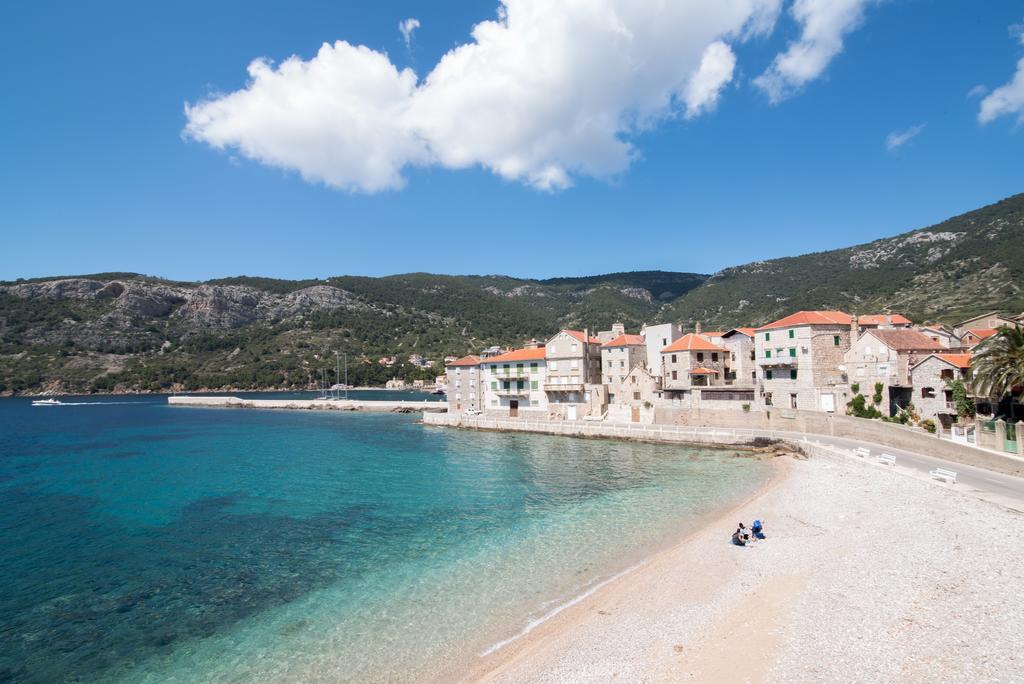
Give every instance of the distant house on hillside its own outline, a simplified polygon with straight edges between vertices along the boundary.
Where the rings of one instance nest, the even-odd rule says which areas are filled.
[[[933,325],[918,327],[918,331],[927,336],[945,349],[958,349],[961,345],[960,338],[950,329],[944,326]]]
[[[861,315],[857,317],[858,326],[862,332],[872,329],[891,329],[910,328],[914,324],[907,318],[899,314],[869,314],[867,315]]]
[[[996,329],[975,328],[966,330],[961,339],[961,346],[966,349],[971,349],[983,341],[995,335],[997,331]]]
[[[962,338],[969,330],[986,329],[995,329],[1005,325],[1008,326],[1013,325],[1013,320],[997,312],[990,312],[960,322],[954,325],[953,330],[956,335]]]

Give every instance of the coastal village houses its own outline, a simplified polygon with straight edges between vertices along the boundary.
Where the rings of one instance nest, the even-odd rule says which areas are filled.
[[[917,363],[911,370],[913,404],[916,412],[921,418],[934,420],[942,424],[943,428],[948,428],[956,419],[957,411],[953,401],[953,392],[949,384],[958,379],[969,385],[971,353],[933,353]]]
[[[647,367],[647,348],[644,336],[624,333],[606,342],[601,347],[601,382],[608,387],[608,399],[610,403],[614,401],[627,377],[636,366],[642,366],[646,371]]]
[[[756,334],[754,328],[745,327],[734,329],[723,333],[721,345],[728,351],[729,355],[724,368],[724,385],[754,387],[757,381],[757,366],[755,362],[755,350],[754,339]]]
[[[512,417],[523,415],[546,413],[547,407],[547,399],[544,387],[546,379],[545,347],[533,347],[514,350],[482,360],[482,382],[485,409],[501,411]]]
[[[483,405],[483,381],[480,369],[481,358],[477,356],[471,355],[450,361],[446,365],[446,374],[447,384],[446,393],[451,410],[458,412],[469,410],[481,410]]]
[[[661,352],[666,347],[682,337],[682,331],[681,326],[671,323],[644,326],[641,331],[641,336],[645,338],[648,369],[653,376],[661,378],[663,372]]]
[[[688,333],[661,350],[662,367],[663,371],[662,385],[665,398],[692,403],[700,398],[699,390],[695,396],[694,389],[723,384],[725,362],[729,352],[723,347],[714,344],[697,333]]]
[[[855,319],[848,314],[838,311],[800,311],[756,329],[755,355],[760,381],[760,403],[766,407],[774,407],[835,412],[838,407],[844,407],[848,399],[842,367],[845,353],[851,346],[851,334],[855,337],[858,330]]]
[[[994,330],[1000,327],[1014,325],[1014,319],[1002,315],[997,312],[990,312],[960,322],[954,325],[953,331],[958,337],[963,338],[969,331],[986,330]]]
[[[590,335],[588,331],[562,330],[546,342],[543,352],[547,366],[547,376],[543,386],[549,409],[563,417],[571,419],[582,417],[580,409],[590,403],[590,397],[586,396],[588,385],[601,385],[601,341],[596,337]]]
[[[854,340],[850,348],[844,355],[844,363],[851,388],[856,384],[860,393],[869,396],[875,393],[875,384],[882,384],[883,406],[879,408],[887,415],[895,415],[900,408],[905,408],[912,400],[911,368],[929,355],[942,349],[941,345],[930,337],[916,330],[900,327],[869,329]]]

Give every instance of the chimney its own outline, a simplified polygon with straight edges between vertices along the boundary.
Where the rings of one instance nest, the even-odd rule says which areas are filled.
[[[850,331],[850,342],[851,346],[856,343],[859,337],[859,333],[858,318],[856,314],[851,316]]]
[[[893,327],[893,317],[890,313],[885,316],[885,320],[889,328]]]
[[[695,333],[700,336],[702,328],[701,327],[701,323],[698,321],[695,326]]]

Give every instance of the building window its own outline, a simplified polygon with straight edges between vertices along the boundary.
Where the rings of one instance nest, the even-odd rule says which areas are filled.
[[[771,358],[771,350],[767,349],[765,351],[765,358]]]
[[[921,391],[921,398],[935,398],[935,392],[934,388],[930,387],[924,387]]]
[[[792,410],[797,408],[797,394],[790,394],[790,402]]]
[[[699,362],[703,362],[704,358],[704,354],[699,352],[697,354],[697,361]]]
[[[771,406],[773,405],[772,400],[772,393],[770,392],[766,392],[764,396],[766,406]]]
[[[538,388],[538,381],[532,379],[531,384],[531,390],[537,390]]]
[[[769,341],[770,339],[770,333],[766,332],[765,334],[764,332],[764,339],[765,341]]]
[[[835,346],[840,346],[841,340],[841,336],[837,335],[835,335],[833,339],[834,345]]]
[[[796,380],[797,378],[797,369],[791,369],[790,372],[790,379],[792,380]]]
[[[718,353],[712,353],[712,360],[713,362],[717,362],[719,360],[718,355]]]
[[[497,383],[496,381],[492,381],[491,384],[491,389],[493,390],[497,390]]]
[[[676,364],[677,360],[676,354],[672,354],[671,357],[671,362]]]
[[[548,365],[551,371],[557,371],[557,361],[551,360]]]
[[[768,380],[772,380],[773,378],[773,371],[769,369],[765,371],[765,379]]]
[[[672,373],[672,379],[675,380],[677,379],[677,371],[673,370]]]
[[[624,360],[620,360],[620,368],[624,368]]]
[[[951,380],[954,378],[953,369],[943,369],[940,373],[941,379],[946,380]]]
[[[788,337],[791,339],[795,338],[795,330],[791,329],[788,332]]]
[[[796,348],[789,348],[789,355],[791,358],[796,357]]]
[[[641,393],[639,392],[634,392],[633,394],[633,398],[635,401],[639,401],[641,397]]]

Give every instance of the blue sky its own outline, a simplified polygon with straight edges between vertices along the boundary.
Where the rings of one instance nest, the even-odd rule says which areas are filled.
[[[487,64],[508,57],[507,71],[450,72],[428,88],[423,81],[447,51],[473,41],[472,26],[497,17],[497,2],[246,3],[19,3],[5,7],[0,25],[0,81],[4,92],[0,133],[0,278],[128,270],[183,280],[245,274],[292,278],[419,271],[548,277],[643,269],[713,272],[725,266],[858,243],[924,226],[1024,190],[1024,105],[1013,78],[1024,88],[1023,7],[1019,1],[839,0],[851,7],[837,33],[841,45],[807,81],[784,80],[778,101],[762,77],[794,41],[820,48],[788,0],[767,28],[753,19],[708,17],[702,34],[685,13],[653,23],[672,29],[678,19],[682,37],[647,38],[624,55],[650,65],[651,83],[635,87],[599,65],[621,62],[601,39],[602,26],[580,28],[580,17],[568,17],[571,39],[547,52],[514,41],[541,21],[541,35],[560,36],[557,12],[527,17],[531,0],[508,0],[509,22],[519,27],[491,45]],[[391,82],[371,75],[361,89],[337,91],[329,80],[307,108],[300,85],[281,77],[280,90],[255,91],[245,70],[253,59],[313,61],[323,42],[369,47],[375,65],[414,70],[413,95],[366,91]],[[578,101],[591,99],[606,111],[627,113],[613,136],[581,134]],[[380,97],[409,109],[400,123],[382,122]],[[537,73],[558,74],[542,98],[525,84]],[[331,64],[351,75],[357,52],[338,49]],[[409,17],[420,21],[407,49],[398,24]],[[380,177],[365,161],[380,154],[394,172]],[[668,106],[649,105],[649,94],[673,91]],[[348,116],[369,129],[352,139],[338,140],[351,130]],[[984,121],[978,120],[984,102],[999,88]],[[604,8],[632,3],[593,0]],[[809,12],[824,0],[801,0]]]

